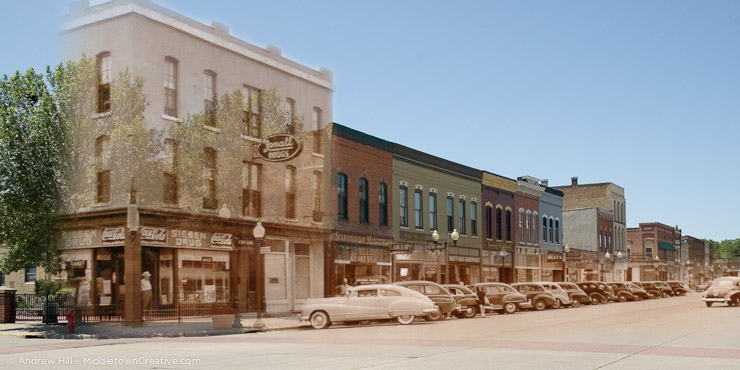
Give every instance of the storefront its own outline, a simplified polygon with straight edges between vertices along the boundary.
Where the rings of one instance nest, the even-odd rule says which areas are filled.
[[[333,280],[331,284],[335,287],[333,294],[338,294],[338,290],[345,278],[350,285],[390,283],[392,263],[389,248],[393,243],[393,238],[342,232],[333,232],[332,237],[334,260]]]
[[[480,249],[473,248],[455,247],[449,246],[448,262],[449,266],[449,283],[455,283],[462,282],[466,285],[475,284],[480,282],[481,270],[481,264]]]
[[[501,243],[487,240],[481,253],[481,282],[495,282],[514,283],[513,265],[514,254],[510,243]]]
[[[427,249],[425,245],[408,243],[395,246],[408,252],[398,253],[394,254],[394,276],[396,281],[421,280],[431,281],[439,283],[446,283],[447,272],[446,255],[445,250],[432,251]]]
[[[554,281],[552,282],[564,281],[564,271],[563,254],[559,252],[549,251],[543,251],[542,258],[542,270],[541,280],[544,281]]]
[[[516,247],[517,252],[515,258],[516,264],[517,282],[532,282],[541,281],[541,249],[537,247]]]
[[[571,249],[565,256],[565,260],[567,281],[572,282],[577,282],[599,280],[598,255],[596,251],[590,251]]]

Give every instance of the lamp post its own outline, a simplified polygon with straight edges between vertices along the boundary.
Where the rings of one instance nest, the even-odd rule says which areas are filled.
[[[567,282],[569,281],[569,277],[567,265],[567,254],[569,253],[570,249],[568,245],[566,244],[563,248],[563,260],[562,258],[563,263],[564,281]]]
[[[445,251],[446,264],[445,283],[449,283],[449,258],[448,243],[447,241],[439,242],[439,234],[437,230],[433,230],[432,235],[432,240],[435,244],[431,247],[427,246],[427,249],[431,251],[438,252]],[[450,236],[453,242],[453,244],[455,247],[460,235],[458,231],[454,229]]]
[[[253,326],[255,328],[262,329],[266,327],[262,319],[262,315],[264,308],[264,291],[263,256],[261,249],[261,245],[265,235],[265,229],[262,225],[261,221],[258,221],[256,225],[253,229],[253,234],[258,261],[256,274],[257,280],[257,318]]]

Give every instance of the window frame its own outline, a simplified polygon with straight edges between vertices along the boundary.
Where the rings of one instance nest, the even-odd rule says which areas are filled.
[[[429,226],[430,230],[437,230],[437,193],[430,191],[428,197],[428,204],[429,222]]]
[[[451,234],[454,229],[454,200],[452,196],[448,195],[446,201],[446,210],[447,228],[447,232]]]
[[[38,274],[37,266],[33,265],[34,266],[29,266],[24,269],[24,283],[32,283],[36,281],[37,279],[37,272]]]
[[[387,188],[387,184],[381,181],[378,186],[379,198],[379,225],[384,226],[388,226],[388,201]]]
[[[111,72],[111,52],[105,51],[98,54],[96,58],[97,80],[97,113],[105,113],[110,112],[111,107],[110,102]]]
[[[477,227],[477,202],[475,201],[471,201],[470,204],[470,210],[471,236],[478,236]]]
[[[261,191],[262,169],[262,165],[258,163],[246,161],[243,161],[242,170],[242,215],[246,217],[261,217]]]
[[[400,184],[399,189],[399,227],[408,227],[408,187]]]
[[[423,230],[424,226],[423,219],[423,191],[420,189],[415,189],[414,194],[414,209],[415,225],[415,229],[419,230]]]
[[[358,180],[358,184],[359,218],[360,223],[369,223],[369,181],[363,177]]]
[[[467,232],[466,227],[467,220],[466,217],[466,203],[465,199],[459,199],[458,202],[458,213],[459,229],[458,231],[460,235],[466,235]]]
[[[347,175],[341,172],[338,172],[337,177],[337,214],[339,220],[348,220],[347,192],[348,184],[348,179]]]
[[[164,92],[165,101],[164,104],[164,114],[173,117],[178,117],[178,85],[179,61],[173,57],[169,56],[165,56],[165,69]]]

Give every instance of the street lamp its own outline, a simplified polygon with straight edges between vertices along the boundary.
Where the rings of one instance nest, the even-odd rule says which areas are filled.
[[[448,245],[448,241],[439,242],[439,234],[437,230],[433,230],[432,235],[433,246],[427,246],[427,249],[431,251],[438,252],[445,251],[446,265],[446,272],[445,283],[449,283],[449,253],[447,249]],[[453,231],[450,236],[455,247],[460,235],[457,229],[453,229]]]
[[[569,253],[570,249],[568,245],[566,244],[563,248],[563,259],[562,257],[563,265],[564,281],[569,281],[569,278],[566,258],[567,260],[567,253]]]
[[[265,229],[262,225],[261,221],[258,221],[256,225],[253,229],[253,236],[258,259],[256,275],[257,279],[257,319],[252,327],[262,329],[266,326],[262,320],[262,315],[264,308],[264,286],[263,265],[263,257],[261,249],[261,245],[265,235]]]

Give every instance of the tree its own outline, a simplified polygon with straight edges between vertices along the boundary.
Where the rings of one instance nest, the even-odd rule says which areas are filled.
[[[0,243],[7,245],[10,251],[2,260],[2,271],[14,271],[30,265],[40,265],[52,273],[58,271],[59,215],[76,214],[89,209],[96,203],[96,181],[101,164],[116,170],[116,175],[111,182],[111,189],[129,188],[133,178],[151,179],[151,171],[156,165],[161,146],[162,132],[147,128],[144,113],[147,102],[141,78],[132,78],[126,69],[110,84],[110,111],[99,114],[97,104],[100,77],[94,59],[83,56],[79,61],[62,63],[54,69],[47,68],[46,76],[36,73],[31,69],[24,74],[18,72],[12,77],[4,76],[0,84],[0,220]],[[101,153],[99,137],[106,137],[108,144]],[[115,202],[122,203],[126,195],[117,193]]]

